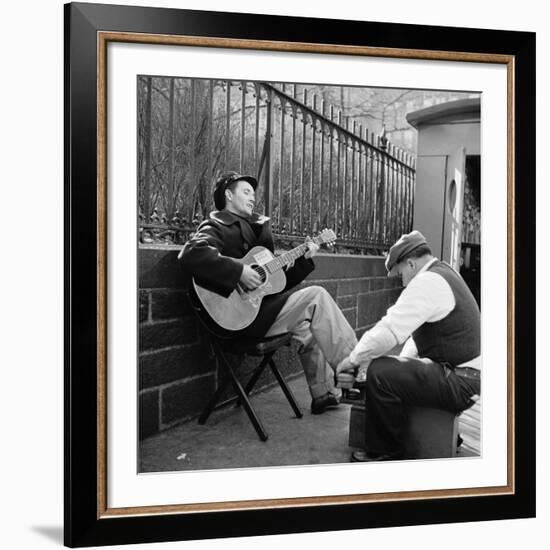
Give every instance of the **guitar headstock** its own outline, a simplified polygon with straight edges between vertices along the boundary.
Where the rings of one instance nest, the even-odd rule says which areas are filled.
[[[337,238],[336,235],[333,230],[329,229],[324,229],[318,236],[316,240],[318,241],[318,244],[326,244],[330,246],[334,244]]]

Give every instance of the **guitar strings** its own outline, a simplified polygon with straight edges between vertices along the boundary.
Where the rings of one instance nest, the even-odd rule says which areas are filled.
[[[261,266],[258,265],[254,266],[254,270],[261,276],[262,280],[262,282],[266,280],[267,276],[265,269]]]

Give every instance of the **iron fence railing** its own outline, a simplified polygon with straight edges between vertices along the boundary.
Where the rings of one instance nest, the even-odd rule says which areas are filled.
[[[296,85],[177,78],[141,77],[138,84],[139,125],[139,206],[141,242],[184,242],[213,207],[210,187],[218,174],[228,169],[256,175],[260,182],[257,192],[258,209],[271,217],[274,233],[279,242],[289,242],[314,234],[326,227],[334,229],[338,237],[337,246],[357,251],[383,250],[388,248],[400,234],[411,229],[414,196],[415,168],[413,156],[389,143],[385,136],[377,136],[343,116],[341,112],[304,89],[299,93]]]

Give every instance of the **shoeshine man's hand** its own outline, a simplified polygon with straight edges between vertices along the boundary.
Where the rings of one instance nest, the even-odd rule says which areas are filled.
[[[339,374],[345,372],[349,373],[353,373],[358,367],[358,365],[352,364],[349,356],[347,356],[337,365],[336,369],[336,373]]]
[[[254,269],[247,265],[243,265],[243,270],[240,278],[240,282],[245,289],[250,290],[257,288],[262,284],[262,280],[260,276]]]
[[[313,242],[309,236],[307,236],[305,240],[306,245],[307,244],[308,248],[308,252],[305,253],[305,257],[306,259],[310,259],[314,257],[317,253],[320,247],[319,245]]]
[[[341,361],[337,366],[336,370],[336,374],[337,388],[348,389],[352,388],[355,382],[356,378],[356,371],[358,367],[357,365],[351,363],[349,356]]]

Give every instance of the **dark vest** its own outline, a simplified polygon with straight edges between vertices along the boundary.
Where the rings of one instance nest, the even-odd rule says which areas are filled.
[[[480,355],[480,312],[474,297],[461,276],[454,271],[448,264],[438,260],[427,269],[431,272],[436,273],[443,277],[449,285],[455,298],[455,307],[446,317],[439,321],[433,322],[426,322],[413,332],[413,338],[417,348],[419,356],[429,358],[436,362],[447,362],[455,366],[468,361]]]

